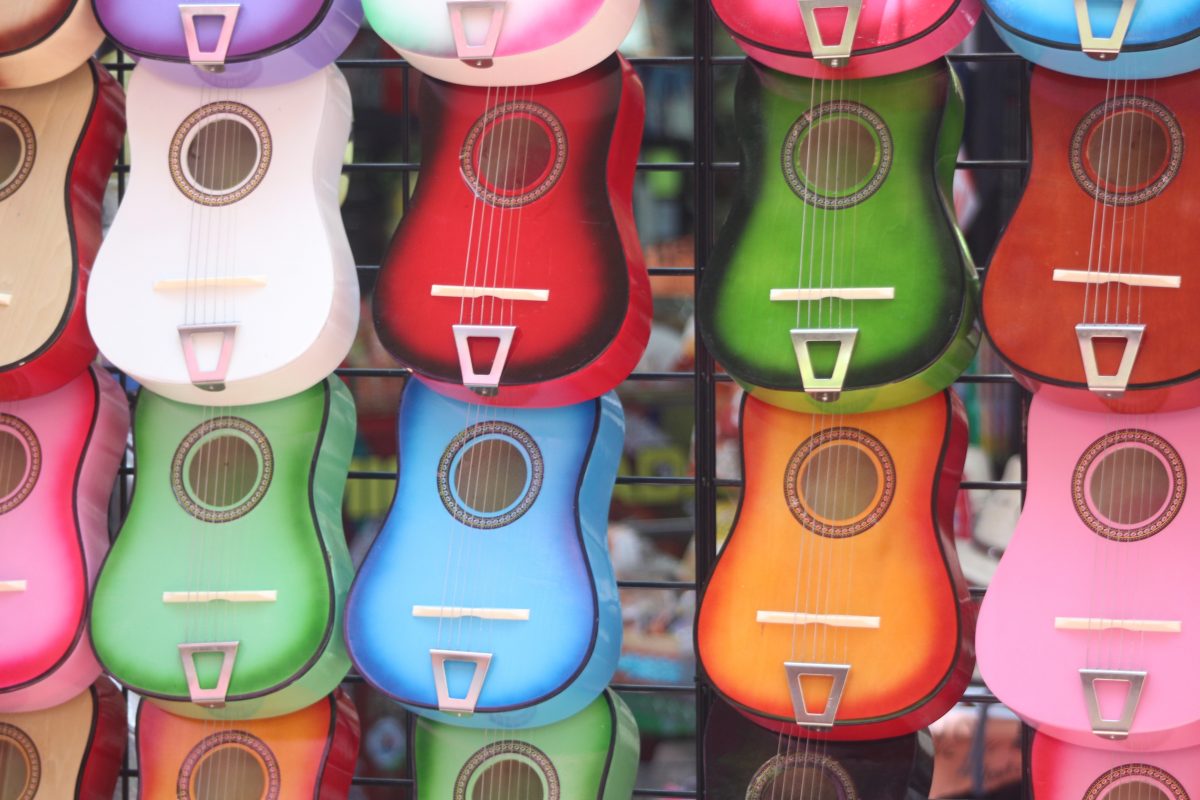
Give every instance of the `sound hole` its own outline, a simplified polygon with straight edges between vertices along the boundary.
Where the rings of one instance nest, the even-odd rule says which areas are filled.
[[[270,485],[274,466],[272,449],[264,433],[250,422],[239,418],[223,417],[207,421],[191,431],[180,444],[172,461],[171,480],[176,499],[184,509],[197,518],[207,522],[221,523],[235,520],[249,513],[264,497]]]
[[[208,507],[227,508],[244,500],[255,487],[260,470],[256,451],[248,442],[234,435],[223,435],[210,439],[202,444],[190,461],[188,472],[189,482],[197,499]]]
[[[40,444],[32,429],[18,417],[0,413],[0,514],[4,514],[20,505],[31,494],[40,473],[41,461]]]
[[[1175,800],[1159,788],[1143,781],[1132,781],[1115,788],[1103,796],[1104,800]]]
[[[0,740],[0,800],[21,800],[24,796],[29,784],[29,766],[26,760],[24,751],[11,741],[5,740]]]
[[[1071,142],[1070,161],[1076,180],[1084,190],[1100,201],[1112,205],[1131,205],[1144,202],[1160,194],[1178,174],[1183,156],[1184,144],[1182,129],[1171,111],[1156,101],[1143,97],[1129,96],[1114,99],[1095,107],[1077,126]]]
[[[1092,783],[1082,800],[1189,800],[1188,793],[1176,778],[1164,770],[1148,764],[1132,763],[1116,767],[1103,774]]]
[[[795,194],[809,204],[823,209],[844,209],[858,204],[879,190],[890,171],[893,150],[890,132],[881,117],[866,106],[848,101],[832,101],[815,106],[794,123],[785,139],[782,155],[784,177]]]
[[[21,486],[27,474],[29,462],[27,449],[24,440],[10,431],[0,429],[0,498],[7,498],[14,494]]]
[[[892,459],[883,444],[866,432],[851,428],[831,428],[815,434],[798,447],[789,460],[784,477],[784,494],[793,516],[807,529],[820,535],[841,538],[857,535],[874,526],[887,511],[895,492],[896,475]]]
[[[1097,534],[1116,541],[1136,541],[1152,536],[1169,524],[1183,503],[1186,487],[1186,478],[1182,461],[1175,449],[1161,437],[1147,431],[1128,429],[1111,433],[1095,441],[1077,462],[1072,482],[1073,501],[1081,519]]]
[[[188,172],[197,186],[209,192],[224,193],[242,185],[251,178],[258,163],[258,141],[250,127],[243,120],[232,118],[221,118],[201,126],[188,146],[187,153]]]
[[[540,775],[531,765],[516,759],[505,759],[486,767],[475,783],[471,793],[471,800],[490,800],[494,798],[505,798],[505,800],[545,800],[545,793]]]
[[[778,798],[778,800],[841,800],[846,800],[846,794],[835,780],[826,771],[816,767],[794,767],[785,769],[768,781],[762,793],[761,798]]]
[[[460,158],[460,166],[464,179],[473,192],[492,205],[511,208],[525,205],[541,198],[557,183],[566,165],[567,145],[565,130],[557,118],[545,107],[529,102],[511,102],[502,104],[490,110],[475,123],[464,142]]]
[[[8,107],[0,106],[0,202],[16,192],[28,178],[36,161],[37,145],[33,129],[28,120],[16,110]]]
[[[468,508],[482,514],[494,514],[509,508],[519,500],[528,483],[528,468],[522,451],[508,439],[493,438],[484,440],[470,446],[462,453],[455,470],[455,487],[457,496]]]
[[[877,499],[880,482],[878,466],[862,448],[848,444],[835,444],[813,453],[803,466],[799,490],[807,506],[818,516],[828,521],[839,522],[855,519],[868,510]]]
[[[0,121],[0,188],[7,186],[16,178],[24,159],[24,147],[23,138],[17,130],[7,121]]]
[[[195,800],[262,800],[269,785],[265,768],[260,759],[250,751],[240,746],[230,745],[213,750],[201,763],[194,774],[191,798]]]

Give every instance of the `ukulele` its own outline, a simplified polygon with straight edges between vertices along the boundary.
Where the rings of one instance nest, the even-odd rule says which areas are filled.
[[[1200,76],[1190,75],[1152,81],[1104,82],[1059,74],[1035,68],[1030,88],[1034,164],[1020,204],[995,252],[984,286],[981,317],[994,347],[1029,389],[1051,393],[1056,402],[1128,412],[1164,411],[1200,405],[1200,352],[1192,353],[1178,334],[1191,328],[1200,298],[1200,273],[1190,274],[1200,235],[1194,221],[1200,213],[1200,200],[1190,188],[1200,177],[1200,166],[1184,151],[1187,135],[1200,128]],[[1053,219],[1054,236],[1046,236],[1046,221]]]
[[[58,390],[35,399],[0,404],[0,634],[5,644],[0,650],[0,712],[36,711],[63,703],[86,689],[101,673],[89,643],[86,621],[90,590],[109,546],[108,507],[129,430],[128,403],[116,380],[94,366]]]
[[[1022,515],[982,603],[976,644],[982,677],[1004,704],[1043,733],[1090,748],[1155,750],[1200,745],[1200,699],[1194,691],[1193,656],[1200,648],[1196,622],[1187,617],[1195,605],[1191,530],[1196,511],[1187,505],[1188,468],[1200,463],[1200,410],[1129,416],[1069,408],[1038,395],[1033,400],[1028,419],[1028,488]]]
[[[602,691],[613,676],[623,634],[618,594],[607,546],[608,510],[623,444],[623,412],[614,392],[576,405],[544,410],[478,407],[441,396],[416,380],[406,385],[399,409],[399,480],[390,512],[355,579],[347,606],[346,638],[353,663],[370,684],[419,714],[455,725],[478,728],[525,727],[554,723],[580,711]]]
[[[125,697],[109,680],[100,679],[60,705],[34,712],[0,714],[0,789],[5,797],[20,800],[112,800],[122,765],[127,733]]]
[[[137,58],[155,62],[155,69],[173,82],[225,87],[270,86],[299,80],[330,65],[344,51],[361,27],[362,12],[360,0],[239,0],[235,2],[162,0],[91,0],[101,27],[116,44]]]
[[[1036,800],[1189,800],[1200,791],[1200,752],[1195,748],[1149,753],[1127,750],[1113,752],[1068,744],[1038,732],[1033,738],[1029,756],[1032,779],[1032,797]]]
[[[952,520],[967,444],[965,413],[955,394],[947,391],[901,409],[850,416],[810,415],[789,412],[747,396],[741,414],[744,490],[734,525],[703,596],[697,620],[697,651],[707,677],[722,697],[763,726],[793,735],[848,740],[876,739],[912,733],[939,718],[960,699],[973,669],[974,612],[952,543]]]
[[[713,8],[741,48],[763,65],[797,75],[833,80],[866,78],[903,72],[930,63],[960,44],[982,15],[980,0],[713,0]]]
[[[512,800],[532,798],[551,800],[630,800],[635,783],[640,747],[637,721],[620,696],[608,688],[579,713],[553,724],[512,731],[484,731],[418,718],[414,742],[417,800]]]
[[[92,643],[103,667],[123,685],[183,716],[241,719],[282,715],[309,705],[334,690],[350,667],[341,637],[342,607],[353,572],[342,528],[341,505],[355,433],[355,410],[349,391],[339,379],[330,378],[304,392],[270,404],[218,409],[185,405],[142,390],[135,405],[134,432],[137,479],[129,513],[100,572],[91,604]]]
[[[926,800],[930,793],[934,763],[933,739],[927,730],[893,738],[864,742],[814,742],[783,736],[757,726],[718,698],[710,708],[704,741],[704,763],[707,800],[869,800]]]
[[[7,253],[0,265],[0,400],[19,400],[51,392],[78,376],[96,357],[96,348],[87,329],[83,302],[90,269],[101,240],[101,209],[104,193],[124,135],[123,94],[117,82],[96,61],[89,61],[56,81],[28,88],[0,90],[0,235]]]
[[[1025,59],[1058,72],[1098,79],[1146,79],[1178,75],[1200,68],[1200,3],[1190,0],[1157,3],[1136,0],[1077,0],[1073,3],[1053,3],[1042,0],[982,0],[996,31],[1004,42]]]
[[[129,81],[129,112],[132,161],[129,188],[96,261],[87,306],[88,323],[103,355],[155,393],[198,406],[222,406],[262,403],[296,394],[320,382],[341,363],[356,336],[359,310],[357,274],[338,206],[338,185],[351,123],[350,93],[343,77],[334,66],[284,86],[234,90],[197,89],[173,83],[151,68],[138,68]]]
[[[376,327],[384,346],[438,391],[469,402],[510,406],[563,406],[600,396],[626,378],[639,361],[648,340],[652,308],[650,286],[632,215],[632,190],[644,114],[643,90],[630,65],[616,55],[580,75],[535,88],[478,89],[424,79],[421,87],[422,168],[411,207],[397,231],[379,277],[374,304]]]
[[[90,58],[103,42],[104,35],[96,22],[90,0],[5,0],[0,6],[0,90],[33,86],[55,81],[73,71]]]
[[[789,76],[747,60],[738,79],[735,116],[743,154],[740,186],[701,283],[696,319],[709,349],[730,374],[754,396],[793,411],[826,413],[880,410],[914,403],[947,387],[970,364],[979,340],[975,326],[976,276],[949,201],[963,118],[962,96],[956,79],[944,59],[908,73],[859,81],[824,82]]]
[[[523,86],[546,83],[573,76],[601,62],[615,52],[632,27],[641,5],[640,0],[557,0],[553,4],[534,0],[363,0],[364,12],[373,30],[425,75],[456,84],[476,86]]]
[[[305,798],[312,800],[347,800],[359,749],[360,721],[351,697],[340,690],[290,714],[271,718],[219,723],[176,716],[151,703],[141,702],[137,714],[136,733],[139,774],[138,800],[283,800]]]

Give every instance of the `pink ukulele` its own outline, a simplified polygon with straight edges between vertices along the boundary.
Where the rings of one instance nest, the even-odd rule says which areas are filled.
[[[60,389],[33,399],[0,404],[0,642],[0,712],[36,711],[58,705],[86,689],[100,674],[85,628],[90,589],[109,544],[107,508],[130,423],[125,394],[109,374],[93,366]]]
[[[1196,692],[1196,666],[1200,659],[1200,605],[1197,601],[1195,570],[1199,554],[1200,503],[1188,493],[1190,479],[1200,480],[1200,410],[1129,416],[1057,406],[1038,395],[1033,399],[1028,421],[1029,459],[1028,494],[1018,526],[985,597],[977,627],[976,654],[984,680],[1000,699],[1041,732],[1081,745],[1103,749],[1165,750],[1200,744],[1200,692]]]
[[[756,60],[775,69],[808,77],[826,79],[857,79],[898,73],[932,62],[958,45],[982,16],[980,0],[711,0],[715,11],[732,33],[737,44]]]
[[[1030,756],[1031,763],[1033,796],[1036,800],[1187,800],[1200,794],[1200,748],[1195,748],[1149,753],[1125,749],[1119,751],[1099,750],[1071,745],[1040,733],[1034,738]]]

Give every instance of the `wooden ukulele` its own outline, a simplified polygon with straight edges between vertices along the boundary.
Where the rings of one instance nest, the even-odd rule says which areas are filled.
[[[90,61],[53,82],[22,89],[0,89],[0,237],[7,253],[0,263],[0,400],[24,399],[55,390],[83,372],[97,354],[85,321],[84,302],[89,272],[101,241],[101,209],[104,193],[124,135],[124,97],[116,81],[96,61]]]
[[[1035,68],[1030,88],[1033,166],[1022,200],[996,251],[984,284],[982,308],[983,324],[995,348],[1027,387],[1074,406],[1134,412],[1163,411],[1200,405],[1200,351],[1192,352],[1188,336],[1200,298],[1200,273],[1192,256],[1200,244],[1200,229],[1193,223],[1200,213],[1200,198],[1192,188],[1200,178],[1200,159],[1185,151],[1185,139],[1200,128],[1200,74],[1149,81],[1097,81],[1060,74]],[[1054,220],[1054,236],[1046,236],[1046,220]]]
[[[101,369],[93,366],[64,386],[48,394],[28,400],[0,404],[0,635],[6,643],[0,650],[0,712],[37,710],[57,706],[84,691],[100,674],[87,631],[88,602],[97,573],[109,547],[108,507],[129,431],[129,410],[125,395],[114,379]]]
[[[643,90],[629,63],[615,55],[580,75],[538,87],[490,89],[463,87],[425,78],[421,89],[422,169],[411,208],[397,231],[379,277],[374,300],[375,325],[386,348],[438,391],[469,402],[509,406],[563,406],[600,396],[624,380],[635,367],[647,344],[652,311],[649,281],[633,221],[632,188],[644,113]]]
[[[353,574],[342,526],[342,500],[355,433],[355,410],[349,391],[340,379],[331,377],[304,392],[264,405],[216,409],[182,404],[142,390],[135,405],[134,430],[137,482],[128,515],[101,570],[91,603],[92,643],[103,667],[126,687],[185,716],[243,719],[282,715],[312,704],[335,689],[350,668],[341,633],[343,603]]]
[[[952,515],[966,449],[966,416],[954,393],[947,391],[901,409],[848,416],[808,415],[785,411],[748,396],[742,408],[741,427],[745,484],[736,520],[702,598],[696,629],[697,651],[708,679],[725,699],[766,727],[796,735],[859,740],[907,735],[937,719],[959,700],[973,669],[974,614],[951,540]]]
[[[142,702],[138,709],[136,731],[139,777],[138,800],[308,800],[347,800],[359,751],[360,729],[359,718],[352,699],[341,689],[309,706],[280,717],[232,722],[215,722],[175,716],[152,703]]]
[[[101,45],[104,35],[94,16],[91,0],[5,0],[0,6],[0,90],[32,86],[54,81],[73,71],[90,58]]]

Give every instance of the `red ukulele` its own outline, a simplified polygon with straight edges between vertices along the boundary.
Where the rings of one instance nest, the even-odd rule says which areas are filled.
[[[644,117],[644,96],[640,82],[627,62],[615,55],[590,70],[559,82],[527,87],[465,87],[424,78],[420,100],[423,164],[412,207],[397,232],[377,286],[374,305],[377,329],[386,347],[436,390],[461,400],[510,406],[559,406],[600,396],[629,375],[646,347],[652,310],[649,283],[632,215],[632,188]]]

